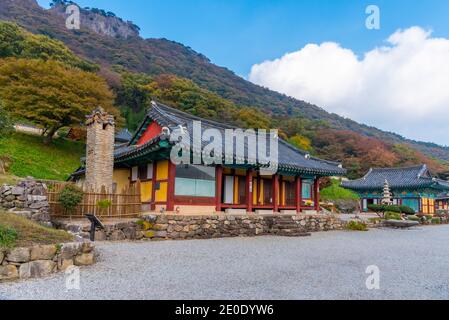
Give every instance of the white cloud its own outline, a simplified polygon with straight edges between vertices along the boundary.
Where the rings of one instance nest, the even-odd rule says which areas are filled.
[[[361,60],[351,50],[343,48],[337,43],[308,44],[299,51],[288,53],[276,60],[263,62],[252,67],[249,78],[252,82],[303,100],[319,105],[327,110],[382,129],[396,132],[413,139],[436,142],[442,144],[449,145],[449,120],[447,116],[449,109],[449,39],[431,37],[431,33],[419,27],[414,27],[404,30],[399,30],[389,37],[386,46],[374,49],[366,53]]]

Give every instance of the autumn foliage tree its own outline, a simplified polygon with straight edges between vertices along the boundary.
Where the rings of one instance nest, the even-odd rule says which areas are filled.
[[[77,68],[68,67],[59,62],[52,60],[20,59],[10,58],[0,60],[0,96],[7,110],[15,117],[29,120],[45,129],[47,143],[51,141],[57,130],[65,126],[78,125],[84,122],[85,116],[95,108],[101,106],[119,118],[119,111],[113,106],[114,96],[103,79],[95,74],[81,70]]]

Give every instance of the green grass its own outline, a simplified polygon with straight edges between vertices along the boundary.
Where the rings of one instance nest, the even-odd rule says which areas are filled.
[[[72,172],[78,168],[80,164],[80,159],[85,153],[85,147],[84,143],[70,141],[63,139],[57,139],[50,145],[44,145],[42,137],[20,133],[15,133],[8,137],[4,137],[0,139],[0,155],[7,155],[11,161],[8,171],[9,174],[19,177],[24,177],[31,176],[38,179],[59,180],[66,180]]]
[[[10,213],[0,212],[0,248],[23,247],[34,245],[42,245],[64,243],[74,241],[73,236],[66,232],[67,231],[58,230],[46,227],[22,217]]]
[[[326,201],[343,200],[358,200],[359,196],[355,193],[353,191],[342,188],[338,180],[332,180],[332,185],[320,191],[320,195],[322,200]]]

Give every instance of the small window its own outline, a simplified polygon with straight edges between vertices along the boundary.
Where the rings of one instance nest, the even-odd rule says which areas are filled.
[[[302,198],[307,200],[311,200],[313,199],[312,192],[313,181],[307,180],[302,182]]]
[[[180,196],[207,197],[215,197],[215,168],[211,167],[191,165],[181,165],[176,167],[175,190],[175,195]]]

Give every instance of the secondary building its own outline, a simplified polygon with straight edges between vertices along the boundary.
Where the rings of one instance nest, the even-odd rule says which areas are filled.
[[[361,199],[361,205],[364,211],[368,211],[368,205],[373,204],[380,204],[383,196],[383,190],[385,181],[387,181],[393,195],[393,204],[410,206],[416,213],[430,214],[434,214],[436,207],[436,200],[441,193],[449,191],[449,182],[433,177],[426,165],[401,168],[390,168],[372,169],[362,178],[357,180],[341,182],[343,187],[354,191],[358,193]]]
[[[225,137],[227,129],[237,129],[222,123],[202,119],[158,103],[153,102],[144,120],[128,144],[115,147],[113,154],[114,168],[112,177],[113,189],[119,191],[133,184],[140,183],[142,200],[147,210],[175,212],[188,214],[197,213],[214,213],[231,209],[246,212],[253,212],[261,210],[277,212],[283,211],[296,213],[307,210],[319,210],[319,187],[321,178],[329,176],[340,176],[347,173],[339,163],[318,159],[278,138],[278,165],[276,174],[267,174],[266,164],[259,161],[240,161],[241,154],[233,148],[230,154],[223,145],[223,164],[205,165],[203,160],[198,164],[174,164],[170,159],[171,151],[174,146],[172,135],[181,131],[189,132],[190,136],[195,136],[194,123],[201,122],[201,135],[211,129]],[[85,179],[87,165],[84,165],[72,175],[72,180],[82,183]],[[247,155],[252,146],[247,136],[244,140],[244,154]],[[97,149],[103,148],[87,145],[88,157],[94,155]],[[103,130],[111,122],[107,122],[105,126],[88,126],[88,130]],[[194,156],[201,158],[201,150],[196,150],[192,144],[191,151]],[[102,136],[101,132],[91,136]]]

